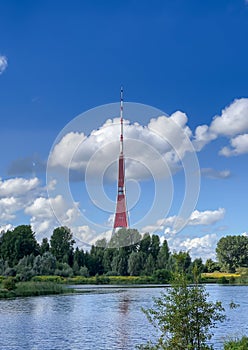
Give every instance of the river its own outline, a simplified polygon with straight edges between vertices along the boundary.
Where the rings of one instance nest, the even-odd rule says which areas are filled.
[[[127,350],[133,350],[137,344],[145,343],[148,339],[152,339],[154,331],[141,310],[141,307],[147,308],[152,306],[152,297],[159,296],[163,288],[144,288],[105,286],[80,286],[82,294],[63,295],[21,298],[0,301],[0,350],[7,350]],[[227,320],[214,331],[214,337],[212,342],[216,350],[222,349],[223,341],[229,337],[239,337],[248,333],[248,286],[238,286],[206,285],[212,301],[221,300],[226,310]],[[229,305],[232,301],[241,305],[235,309],[230,309]]]

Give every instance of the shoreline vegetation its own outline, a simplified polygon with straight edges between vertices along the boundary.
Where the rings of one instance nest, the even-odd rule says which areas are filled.
[[[0,299],[5,299],[19,297],[24,297],[59,294],[70,294],[78,292],[73,288],[67,288],[68,285],[113,285],[128,286],[149,285],[153,286],[170,285],[167,281],[157,281],[151,276],[107,276],[103,275],[99,276],[86,277],[82,276],[66,277],[50,275],[51,276],[34,276],[30,281],[18,282],[16,281],[15,277],[8,277],[0,276]],[[200,279],[200,284],[217,283],[227,285],[248,285],[247,281],[243,281],[241,274],[235,273],[212,272],[214,273],[202,273]]]
[[[171,284],[175,272],[181,272],[185,274],[189,283],[192,283],[197,275],[199,283],[216,283],[238,285],[248,284],[248,237],[242,236],[228,236],[221,238],[217,244],[216,253],[217,262],[209,258],[204,264],[201,258],[192,259],[189,251],[171,252],[166,239],[161,240],[160,235],[146,233],[142,235],[135,229],[121,229],[114,234],[109,241],[105,239],[98,240],[90,249],[74,248],[75,242],[73,238],[73,232],[66,226],[55,228],[49,240],[44,237],[41,243],[36,240],[35,234],[30,225],[21,225],[0,234],[0,298],[31,295],[43,295],[66,292],[60,286],[67,285],[90,284],[134,285]]]

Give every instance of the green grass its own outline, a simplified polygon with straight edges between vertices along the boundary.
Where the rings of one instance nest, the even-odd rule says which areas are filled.
[[[240,274],[238,273],[228,273],[216,271],[217,272],[207,273],[202,273],[201,275],[203,284],[204,283],[211,283],[230,284],[236,284],[238,283],[240,278]]]
[[[107,276],[103,275],[101,276],[86,277],[80,276],[70,277],[66,278],[58,276],[36,276],[32,278],[32,281],[39,282],[49,282],[47,281],[65,284],[121,284],[139,284],[154,283],[154,281],[152,277],[146,276]]]
[[[11,290],[9,290],[0,285],[0,299],[7,298],[21,297],[34,296],[47,295],[52,294],[56,294],[71,293],[74,291],[70,289],[66,289],[63,285],[52,282],[35,282],[31,281],[29,282],[22,282],[16,283],[15,288]]]

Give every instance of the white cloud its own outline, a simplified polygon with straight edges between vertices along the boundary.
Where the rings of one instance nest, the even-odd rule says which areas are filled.
[[[142,126],[137,123],[132,124],[128,121],[124,122],[125,151],[126,163],[126,177],[140,179],[149,177],[152,175],[166,176],[171,171],[175,171],[186,152],[193,152],[194,150],[189,139],[192,135],[191,131],[187,125],[187,116],[183,113],[178,111],[169,117],[161,116],[155,119],[151,119],[147,126]],[[99,177],[104,173],[112,180],[116,178],[116,169],[110,167],[117,159],[119,152],[119,119],[108,120],[97,130],[93,130],[87,138],[84,133],[70,132],[63,136],[61,140],[56,144],[49,158],[49,167],[60,167],[64,169],[77,170],[84,174],[86,169],[90,177]],[[161,172],[161,164],[165,164]]]
[[[188,238],[180,237],[179,235],[172,237],[172,236],[167,239],[170,250],[178,252],[181,251],[189,251],[192,259],[198,258],[202,258],[204,262],[205,261],[210,258],[214,260],[216,257],[215,251],[216,245],[219,239],[217,234],[208,234],[202,237]]]
[[[244,134],[242,135],[238,135],[237,137],[233,138],[230,140],[231,148],[229,147],[224,147],[220,150],[219,154],[227,157],[231,156],[235,156],[248,153],[248,134]]]
[[[176,233],[175,231],[171,232],[171,227],[173,227],[177,217],[175,216],[170,216],[170,217],[163,219],[158,219],[154,225],[148,225],[142,228],[141,231],[143,233],[147,232],[152,233],[158,231],[162,231],[166,230],[168,234],[168,227],[170,227],[170,233]]]
[[[222,112],[221,116],[216,116],[213,120],[210,126],[210,130],[214,133],[218,135],[231,136],[231,137],[239,134],[248,131],[248,98],[240,98],[242,99],[237,99],[229,106],[225,108]]]
[[[205,226],[212,225],[219,221],[223,219],[225,214],[225,210],[224,208],[220,208],[217,210],[212,211],[208,210],[201,212],[197,210],[196,210],[192,213],[188,222],[189,227],[190,226],[203,225]]]
[[[7,58],[6,56],[0,55],[0,75],[4,72],[8,65]]]
[[[0,201],[0,220],[3,222],[7,222],[14,219],[15,217],[15,213],[20,209],[22,205],[20,201],[17,199],[13,197],[7,197],[5,198],[1,198]]]
[[[12,230],[14,227],[10,224],[6,224],[8,225],[4,225],[0,226],[0,234],[9,230]]]
[[[231,175],[231,174],[230,170],[225,170],[219,171],[212,168],[202,168],[201,170],[201,174],[206,177],[208,178],[215,179],[226,179],[230,177]]]
[[[34,202],[25,208],[25,213],[31,216],[31,224],[34,230],[38,234],[42,233],[48,230],[50,231],[59,225],[72,227],[78,216],[77,202],[73,204],[75,204],[73,208],[68,207],[66,200],[60,195],[55,196],[57,197],[51,198],[39,197],[34,200]],[[55,217],[54,212],[57,212]]]
[[[22,210],[33,201],[37,194],[42,191],[38,178],[27,179],[21,178],[15,178],[4,180],[0,179],[0,215],[1,225],[5,224],[9,224],[16,216],[17,212]]]
[[[219,137],[223,136],[230,139],[236,136],[244,134],[248,131],[248,98],[241,98],[237,99],[223,110],[220,116],[215,116],[212,121],[210,126],[205,125],[201,125],[196,128],[195,133],[194,146],[198,151],[202,149],[205,145]],[[226,155],[224,150],[222,154]]]
[[[187,221],[186,226],[207,226],[212,225],[223,219],[225,214],[225,208],[220,208],[217,210],[212,210],[200,211],[196,210],[192,212],[192,213]],[[150,232],[150,233],[158,231],[163,232],[166,234],[176,234],[177,232],[175,225],[180,221],[180,218],[176,216],[171,216],[164,219],[159,219],[154,225],[150,225],[143,227],[141,231],[142,233],[146,232]]]
[[[82,144],[86,137],[83,133],[75,132],[71,132],[67,134],[66,134],[59,143],[54,146],[53,152],[50,158],[51,166],[61,166],[67,169],[71,168],[73,169],[77,169],[83,165],[77,157],[77,159],[73,159],[74,153],[78,151],[78,147]],[[91,152],[94,152],[94,149],[92,149]]]
[[[19,196],[24,195],[31,191],[36,189],[39,187],[40,183],[39,179],[37,177],[29,179],[21,178],[15,178],[4,180],[0,179],[0,197]]]

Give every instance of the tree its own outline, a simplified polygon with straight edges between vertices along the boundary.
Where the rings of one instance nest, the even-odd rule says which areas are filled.
[[[128,274],[128,256],[127,249],[124,248],[126,247],[123,247],[118,250],[115,251],[111,265],[111,270],[117,274],[123,276],[129,275]]]
[[[128,261],[128,273],[132,276],[139,276],[142,270],[143,264],[142,254],[139,252],[135,252],[133,251],[130,255]]]
[[[142,238],[140,242],[139,249],[139,251],[144,253],[147,257],[149,254],[149,253],[151,242],[151,237],[149,233],[145,233]]]
[[[51,249],[51,253],[54,255],[58,262],[61,262],[68,263],[71,267],[73,263],[73,246],[75,242],[73,239],[73,237],[72,233],[70,229],[66,227],[59,227],[54,230],[50,240]]]
[[[40,246],[40,254],[42,255],[47,252],[48,252],[50,248],[49,243],[47,238],[43,238],[42,241],[41,245]]]
[[[137,245],[140,241],[142,237],[138,231],[139,230],[134,229],[130,229],[122,228],[113,234],[109,243],[109,247],[111,248],[130,247],[130,246],[134,248],[135,249]]]
[[[145,262],[144,266],[144,270],[143,270],[145,274],[145,275],[150,276],[152,275],[155,269],[155,262],[153,257],[152,254],[149,254],[148,257]]]
[[[150,248],[149,251],[152,255],[154,259],[155,262],[157,259],[160,248],[160,239],[158,235],[152,235],[151,240]]]
[[[113,248],[108,248],[104,250],[103,259],[103,261],[104,273],[108,273],[108,272],[110,273],[112,269],[111,264],[112,264],[112,260],[115,252],[115,249]]]
[[[38,243],[36,241],[34,232],[32,230],[30,225],[21,225],[12,230],[9,230],[2,234],[0,241],[0,256],[12,267],[17,264],[19,260],[26,256],[31,254],[38,255],[39,251]]]
[[[221,238],[217,244],[216,252],[218,260],[223,270],[230,272],[235,272],[236,269],[240,267],[248,267],[248,237],[244,236],[227,236]]]
[[[34,259],[33,268],[34,271],[36,275],[53,275],[55,271],[56,267],[56,258],[50,253],[52,252],[45,252],[42,256],[38,256]]]
[[[220,269],[220,267],[217,262],[215,262],[210,258],[206,260],[205,265],[204,272],[208,272],[211,273],[217,271],[221,270]]]
[[[225,317],[223,313],[224,310],[220,302],[212,302],[208,300],[209,296],[203,285],[194,284],[190,286],[187,281],[187,277],[185,273],[177,273],[170,288],[158,298],[154,299],[154,307],[144,311],[150,321],[161,334],[156,344],[149,343],[138,348],[142,349],[191,350],[207,350],[213,347],[208,343],[212,336],[211,329],[217,326],[217,322],[223,321]]]
[[[197,271],[198,275],[200,275],[204,270],[204,265],[201,258],[197,258],[192,262],[191,266],[191,270],[194,271],[194,270]]]
[[[100,246],[94,246],[94,244],[91,248],[90,255],[90,262],[91,266],[90,269],[90,274],[93,275],[97,274],[97,273],[101,275],[104,271],[103,262],[104,248],[103,248]]]
[[[85,255],[83,249],[79,250],[79,249],[77,246],[74,253],[74,263],[76,262],[78,264],[79,268],[82,266],[84,266],[85,262]]]
[[[170,253],[168,245],[167,240],[165,239],[162,245],[158,254],[157,264],[159,269],[163,269],[167,268],[168,261],[170,256]]]
[[[188,272],[191,264],[191,258],[189,252],[179,251],[181,252],[175,253],[172,256],[173,260],[174,259],[176,267],[177,270],[181,272]]]

